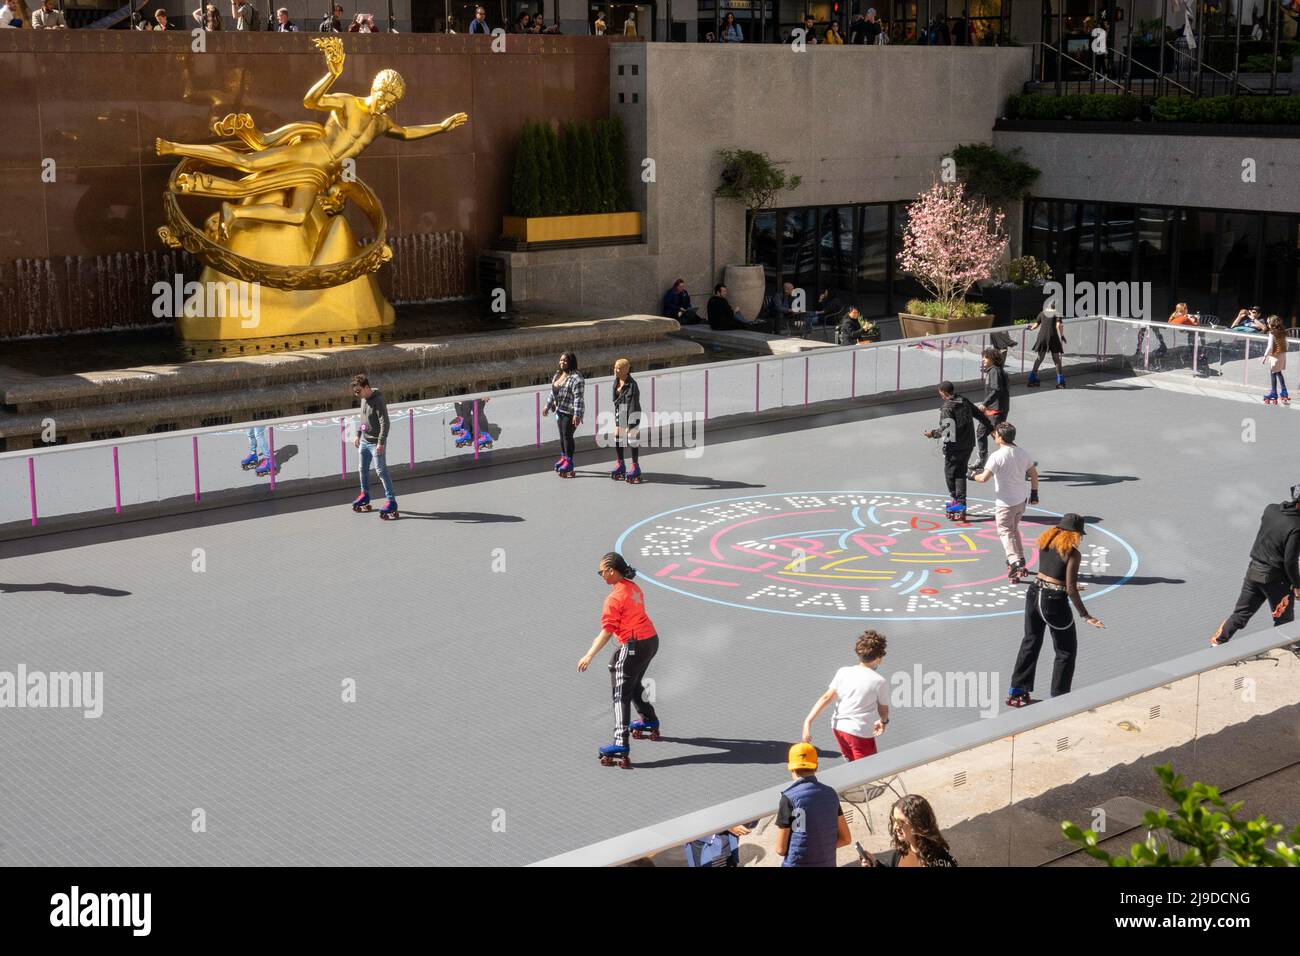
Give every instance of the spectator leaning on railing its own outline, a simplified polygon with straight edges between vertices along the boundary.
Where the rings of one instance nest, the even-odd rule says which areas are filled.
[[[852,838],[835,790],[815,779],[819,754],[811,744],[800,742],[789,749],[788,769],[795,782],[782,792],[775,824],[778,829],[776,852],[784,858],[781,866],[816,867],[832,867],[836,865],[836,849],[850,844]]]
[[[24,0],[8,0],[0,9],[0,28],[30,28],[31,17]]]
[[[740,26],[736,21],[733,13],[728,12],[725,17],[722,26],[720,37],[720,42],[725,43],[739,43],[744,42],[744,38],[742,30]]]
[[[67,29],[67,25],[62,12],[54,7],[54,0],[43,0],[42,5],[31,15],[31,29]]]
[[[934,811],[925,798],[914,793],[897,799],[890,812],[890,828],[892,849],[878,859],[864,850],[864,863],[870,866],[892,868],[938,867],[952,868],[958,865],[940,831]]]
[[[340,33],[345,32],[345,27],[343,23],[344,11],[341,5],[335,4],[332,9],[330,16],[322,20],[318,28],[318,32],[325,33]]]

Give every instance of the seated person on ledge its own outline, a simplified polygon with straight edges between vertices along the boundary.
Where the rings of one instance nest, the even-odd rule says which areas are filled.
[[[796,297],[796,289],[793,282],[787,281],[783,283],[782,291],[772,297],[771,303],[773,327],[781,334],[786,335],[790,334],[794,322],[810,320],[810,316],[801,309],[797,311],[795,307]]]
[[[766,325],[758,320],[749,320],[744,317],[738,308],[734,308],[727,298],[727,287],[720,283],[715,286],[714,294],[707,303],[708,324],[715,331],[732,330],[765,331]]]
[[[663,316],[677,320],[682,324],[693,324],[701,321],[696,308],[691,303],[689,293],[686,289],[684,279],[678,278],[670,289],[664,294],[661,311]]]

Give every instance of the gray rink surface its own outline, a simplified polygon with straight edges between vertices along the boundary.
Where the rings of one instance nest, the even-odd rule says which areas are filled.
[[[584,675],[574,667],[596,633],[605,587],[594,573],[599,558],[630,525],[676,507],[748,495],[845,489],[944,492],[940,460],[919,431],[936,425],[937,402],[921,401],[710,433],[701,458],[660,450],[643,456],[646,483],[631,487],[608,481],[612,455],[579,454],[578,480],[560,481],[540,462],[399,483],[400,522],[350,512],[353,485],[322,495],[0,544],[1,669],[104,671],[104,716],[87,720],[76,710],[0,709],[0,865],[502,865],[527,863],[782,781],[785,750],[798,736],[803,716],[838,667],[853,662],[852,645],[865,622],[782,616],[719,606],[646,584],[648,608],[662,638],[651,672],[667,741],[633,743],[634,771],[600,767],[594,752],[612,736],[606,649]],[[1261,509],[1299,479],[1291,412],[1135,386],[1122,378],[1076,377],[1067,391],[1015,389],[1011,419],[1043,471],[1042,508],[1095,515],[1139,553],[1135,579],[1089,604],[1108,629],[1081,628],[1076,688],[1199,648],[1233,604]],[[881,671],[995,671],[1001,699],[1021,636],[1020,617],[880,623],[890,649]],[[976,708],[898,708],[882,749],[978,719]],[[824,715],[813,735],[829,766],[840,762]],[[1040,658],[1038,690],[1047,692],[1051,647]],[[340,700],[345,679],[356,680],[356,703]],[[206,833],[191,832],[194,809],[206,814]],[[1255,442],[1243,441],[1244,418],[1256,421]],[[206,572],[192,571],[195,548],[204,549]],[[129,594],[76,593],[87,586]]]

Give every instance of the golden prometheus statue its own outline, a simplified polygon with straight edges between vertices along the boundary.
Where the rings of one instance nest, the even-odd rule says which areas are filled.
[[[252,316],[237,308],[193,309],[209,313],[177,316],[181,337],[188,340],[226,340],[377,328],[394,323],[393,307],[382,296],[374,273],[392,257],[383,208],[374,193],[355,176],[355,158],[380,134],[409,141],[453,130],[467,122],[467,114],[460,112],[436,124],[403,127],[388,114],[406,91],[400,74],[388,68],[376,74],[368,97],[330,91],[342,72],[345,56],[341,38],[334,36],[313,39],[327,61],[328,73],[305,94],[303,107],[330,113],[324,125],[311,122],[292,123],[267,133],[258,132],[250,114],[229,114],[211,125],[216,135],[236,139],[198,146],[156,140],[157,154],[185,157],[172,172],[163,201],[167,224],[157,232],[167,246],[185,249],[205,263],[200,288],[237,288],[239,283],[252,283],[258,307]],[[221,210],[207,217],[203,231],[196,228],[180,207],[181,195],[221,198]],[[361,247],[342,213],[349,200],[368,218],[376,238]],[[246,174],[237,178],[215,174],[210,166]]]

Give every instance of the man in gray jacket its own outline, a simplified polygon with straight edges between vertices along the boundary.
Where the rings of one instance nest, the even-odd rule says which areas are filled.
[[[397,505],[386,463],[385,452],[390,426],[390,420],[385,400],[380,392],[371,386],[365,374],[356,374],[352,380],[353,393],[361,399],[360,406],[361,423],[353,444],[360,452],[360,476],[361,494],[353,503],[354,511],[370,510],[369,473],[372,461],[382,483],[387,502],[380,512],[383,517],[397,517]]]

